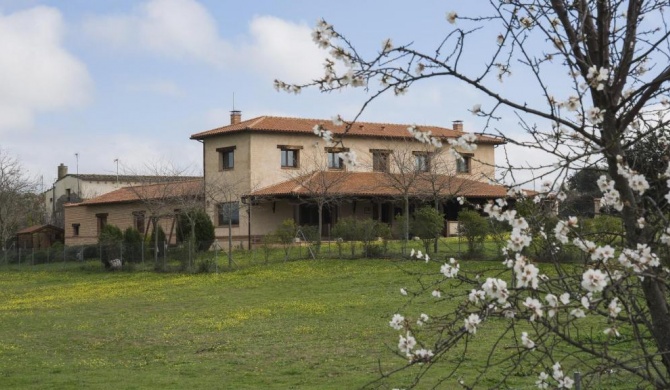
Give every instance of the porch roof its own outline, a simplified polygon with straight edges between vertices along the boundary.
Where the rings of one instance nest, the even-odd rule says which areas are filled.
[[[492,198],[507,197],[507,189],[500,185],[495,185],[451,175],[436,175],[432,174],[403,176],[398,174],[393,175],[381,172],[354,172],[332,171],[318,171],[310,174],[294,178],[252,192],[247,196],[252,197],[316,197],[320,196],[333,197],[398,197],[403,195],[404,188],[408,188],[411,197],[429,197],[437,193],[441,196],[463,196],[469,198]]]

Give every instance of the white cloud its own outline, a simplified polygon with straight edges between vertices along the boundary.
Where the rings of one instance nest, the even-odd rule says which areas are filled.
[[[65,33],[65,26],[60,12],[54,8],[44,7],[37,7],[7,15],[0,14],[0,55],[0,132],[4,130],[25,128],[31,126],[36,113],[80,106],[88,101],[92,84],[86,66],[62,47],[62,39]]]
[[[219,66],[223,65],[230,52],[229,44],[221,39],[218,34],[216,22],[209,12],[199,3],[194,0],[152,0],[139,5],[129,14],[89,17],[83,24],[84,33],[96,39],[118,48],[130,47],[148,50],[155,53],[169,57],[183,59],[192,59]]]
[[[256,16],[250,21],[248,33],[235,41],[225,39],[219,34],[217,22],[204,6],[195,0],[149,0],[126,14],[90,17],[83,23],[83,34],[116,49],[128,49],[145,50],[151,53],[172,58],[195,60],[217,66],[225,66],[241,70],[252,70],[267,79],[281,78],[291,82],[305,82],[321,75],[325,54],[311,40],[311,28],[304,23],[295,23],[271,16]]]
[[[307,82],[323,74],[323,65],[326,55],[324,51],[318,48],[311,38],[311,28],[303,23],[298,24],[290,22],[271,16],[256,16],[250,24],[251,43],[241,47],[244,60],[254,67],[259,73],[267,75],[270,79],[279,78],[288,82],[297,83]]]

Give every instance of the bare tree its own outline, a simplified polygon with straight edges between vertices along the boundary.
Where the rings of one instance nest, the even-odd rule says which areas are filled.
[[[216,209],[217,220],[214,226],[223,224],[227,225],[228,231],[228,249],[227,253],[229,266],[230,269],[233,264],[233,258],[232,254],[233,244],[233,229],[234,225],[239,225],[241,211],[247,211],[247,223],[250,230],[251,206],[251,202],[244,196],[252,192],[252,188],[246,175],[231,175],[233,174],[212,179],[208,179],[205,189],[206,200],[210,202]]]
[[[160,251],[158,239],[158,231],[160,219],[167,219],[171,221],[171,227],[168,232],[167,241],[164,245],[170,242],[175,231],[176,217],[178,212],[200,209],[204,209],[204,186],[202,178],[185,175],[188,171],[184,168],[180,168],[169,162],[154,162],[145,164],[140,175],[136,169],[124,168],[126,172],[135,176],[141,185],[127,187],[137,198],[147,210],[149,221],[145,234],[152,232],[154,240],[154,260],[158,265],[158,256]]]
[[[296,183],[297,190],[295,195],[303,198],[308,202],[313,202],[317,207],[318,218],[317,235],[317,251],[320,247],[323,232],[323,217],[324,207],[337,204],[345,195],[342,190],[346,187],[346,181],[350,178],[350,173],[339,154],[346,150],[336,146],[324,148],[315,142],[312,150],[308,150],[301,157],[300,169],[289,171],[288,179]]]
[[[15,234],[19,230],[29,222],[36,209],[34,203],[30,200],[36,197],[34,192],[37,188],[37,184],[36,180],[26,177],[19,161],[10,155],[5,150],[0,149],[0,249],[5,250],[8,242]]]
[[[466,84],[479,94],[481,100],[473,102],[472,113],[485,119],[483,131],[503,137],[508,144],[543,151],[557,160],[525,167],[508,164],[499,167],[502,177],[513,178],[522,168],[558,178],[543,185],[543,194],[553,190],[558,200],[562,198],[561,180],[568,171],[598,162],[607,168],[608,176],[597,180],[603,195],[601,203],[619,211],[623,228],[623,245],[613,248],[580,236],[576,217],[560,222],[546,236],[553,244],[572,247],[585,252],[585,261],[578,265],[564,266],[555,254],[545,259],[530,259],[526,255],[531,238],[526,220],[504,210],[504,199],[485,208],[494,217],[507,221],[515,227],[506,248],[508,271],[515,287],[509,289],[498,273],[483,283],[460,271],[456,262],[446,262],[441,269],[448,285],[455,278],[473,287],[473,296],[452,313],[440,316],[437,337],[431,348],[415,349],[413,334],[402,334],[399,351],[409,358],[410,365],[436,361],[461,344],[476,340],[475,331],[494,317],[506,318],[506,326],[495,344],[513,342],[513,347],[505,353],[491,352],[478,377],[467,379],[475,386],[482,383],[490,367],[499,364],[505,372],[492,378],[498,386],[504,386],[524,364],[539,373],[537,386],[568,388],[573,385],[560,363],[580,368],[589,379],[614,370],[659,389],[670,387],[670,304],[667,261],[670,232],[667,186],[661,189],[666,195],[659,203],[646,195],[650,179],[629,167],[632,146],[658,134],[668,123],[667,109],[670,80],[670,32],[668,16],[670,5],[666,0],[491,0],[482,14],[470,16],[448,11],[449,32],[432,51],[416,51],[412,44],[396,45],[388,38],[379,51],[367,56],[325,21],[319,22],[313,35],[319,46],[330,49],[333,58],[326,63],[325,76],[309,84],[294,86],[277,80],[276,88],[294,91],[314,86],[325,92],[347,87],[364,87],[373,91],[354,121],[371,101],[386,93],[402,94],[415,83],[439,77]],[[495,128],[498,119],[515,115],[526,136],[521,138]],[[584,339],[580,327],[583,315],[594,319],[600,338]],[[526,85],[522,95],[504,85],[512,73],[523,76]],[[540,272],[533,260],[552,261],[556,276],[539,278]],[[654,175],[670,176],[667,159],[654,166]],[[390,322],[393,327],[407,330],[412,327],[401,315]],[[443,380],[459,376],[456,369],[445,373]],[[337,62],[344,64],[347,73],[338,73]],[[420,367],[417,381],[432,363]]]

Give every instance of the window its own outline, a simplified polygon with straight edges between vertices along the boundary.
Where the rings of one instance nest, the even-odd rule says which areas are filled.
[[[230,170],[234,169],[234,153],[237,146],[232,146],[228,147],[218,148],[217,151],[219,154],[220,166],[220,170]]]
[[[238,202],[226,202],[218,205],[218,222],[219,226],[235,225],[235,226],[239,225],[239,206]]]
[[[302,149],[302,146],[277,145],[281,152],[281,168],[299,168],[299,150]]]
[[[373,171],[382,172],[389,172],[389,160],[390,150],[376,150],[372,149],[371,152],[373,156]]]
[[[79,236],[80,224],[78,223],[74,223],[76,224],[72,224],[73,234],[73,236]]]
[[[145,212],[143,211],[137,211],[132,213],[133,215],[133,226],[141,233],[145,233]]]
[[[69,203],[71,200],[71,189],[67,188],[69,189],[66,189],[66,198]]]
[[[340,170],[344,169],[344,165],[343,160],[338,154],[349,150],[346,148],[326,148],[328,168],[335,170]]]
[[[108,213],[99,213],[101,214],[96,214],[97,222],[97,231],[98,235],[100,234],[102,230],[107,224],[107,219]]]
[[[414,152],[415,162],[415,168],[417,172],[428,172],[430,169],[430,156],[428,153],[422,152]]]
[[[470,173],[471,169],[471,160],[472,156],[471,155],[461,154],[462,158],[457,159],[457,173]]]

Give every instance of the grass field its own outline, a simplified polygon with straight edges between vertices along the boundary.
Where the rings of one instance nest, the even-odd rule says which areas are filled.
[[[379,377],[379,364],[385,370],[402,366],[405,360],[393,355],[399,333],[388,326],[389,318],[401,308],[408,300],[399,293],[399,287],[416,287],[416,278],[406,271],[426,271],[431,267],[422,262],[382,260],[302,260],[250,266],[237,271],[215,274],[171,274],[148,272],[104,272],[98,262],[65,265],[59,264],[35,266],[28,270],[6,269],[0,273],[0,383],[1,389],[107,389],[183,388],[280,389],[343,389],[358,388]],[[463,377],[477,375],[474,365],[491,347],[487,337],[496,331],[494,324],[476,334],[481,346],[470,345],[471,358],[456,354],[446,358],[436,371],[461,363]],[[537,373],[529,369],[528,376],[517,378],[520,388],[533,388]],[[444,301],[431,309],[445,312],[452,303]],[[456,387],[455,378],[440,388]],[[390,384],[403,386],[401,375],[396,382]],[[470,267],[486,266],[482,263],[472,263]]]
[[[125,388],[357,388],[376,377],[376,362],[380,357],[393,361],[383,342],[393,342],[397,336],[387,325],[390,316],[402,302],[398,289],[399,279],[410,278],[389,261],[360,261],[309,261],[291,262],[230,273],[189,275],[142,272],[100,272],[98,263],[70,270],[6,271],[0,274],[0,388]]]

